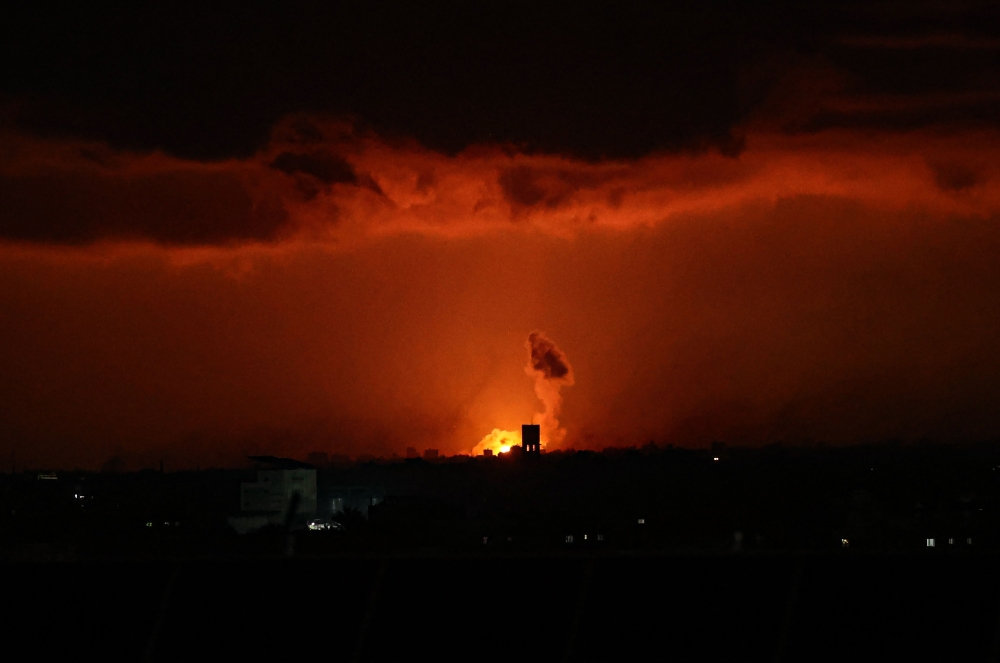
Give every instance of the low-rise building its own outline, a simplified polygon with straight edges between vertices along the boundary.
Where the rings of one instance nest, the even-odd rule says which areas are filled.
[[[258,470],[256,482],[242,482],[240,488],[241,515],[229,518],[229,523],[238,533],[243,534],[258,530],[269,525],[277,525],[287,522],[295,526],[304,522],[317,511],[317,480],[315,468],[291,459],[268,457],[252,457],[250,458],[270,468]]]

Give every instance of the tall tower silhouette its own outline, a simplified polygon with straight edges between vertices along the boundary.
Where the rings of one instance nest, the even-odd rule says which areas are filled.
[[[522,449],[524,453],[540,455],[540,426],[536,424],[524,424],[522,427]]]

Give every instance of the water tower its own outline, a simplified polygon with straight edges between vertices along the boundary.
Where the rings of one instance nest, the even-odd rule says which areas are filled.
[[[536,424],[524,424],[522,427],[522,449],[524,453],[538,455],[540,454],[540,426]]]

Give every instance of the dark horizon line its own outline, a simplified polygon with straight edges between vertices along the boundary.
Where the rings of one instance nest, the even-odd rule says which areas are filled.
[[[948,448],[968,450],[1000,445],[1000,438],[976,440],[948,441],[929,439],[907,440],[889,439],[847,444],[830,444],[819,441],[804,441],[799,443],[775,442],[762,445],[733,445],[715,440],[708,446],[691,447],[671,444],[658,444],[651,440],[644,445],[610,446],[599,449],[582,449],[570,448],[547,451],[543,448],[540,454],[551,457],[590,456],[617,457],[675,453],[705,457],[717,462],[731,460],[731,453],[740,456],[772,452],[819,452],[846,453],[881,450],[944,449]],[[466,454],[440,455],[432,458],[404,456],[394,453],[389,456],[328,454],[325,462],[302,461],[295,458],[257,455],[247,455],[246,459],[252,462],[242,466],[236,465],[180,466],[180,469],[165,469],[162,460],[159,467],[147,467],[125,470],[100,468],[86,469],[79,467],[68,469],[51,466],[26,466],[0,471],[0,476],[58,474],[116,474],[171,473],[251,470],[270,463],[266,459],[293,462],[306,469],[344,469],[366,464],[385,465],[412,463],[449,464],[472,462],[513,462],[518,460],[520,445],[514,445],[509,452],[491,456]]]

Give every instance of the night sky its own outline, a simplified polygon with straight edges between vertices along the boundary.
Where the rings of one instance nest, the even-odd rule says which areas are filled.
[[[489,433],[540,420],[550,449],[644,444],[845,444],[895,439],[961,441],[1000,438],[1000,9],[988,3],[678,3],[622,9],[617,3],[349,3],[180,8],[165,2],[104,12],[81,4],[7,3],[0,14],[0,455],[37,467],[97,467],[115,455],[128,467],[237,465],[246,454],[402,454],[408,446],[467,454]],[[555,373],[537,355],[566,364]]]

